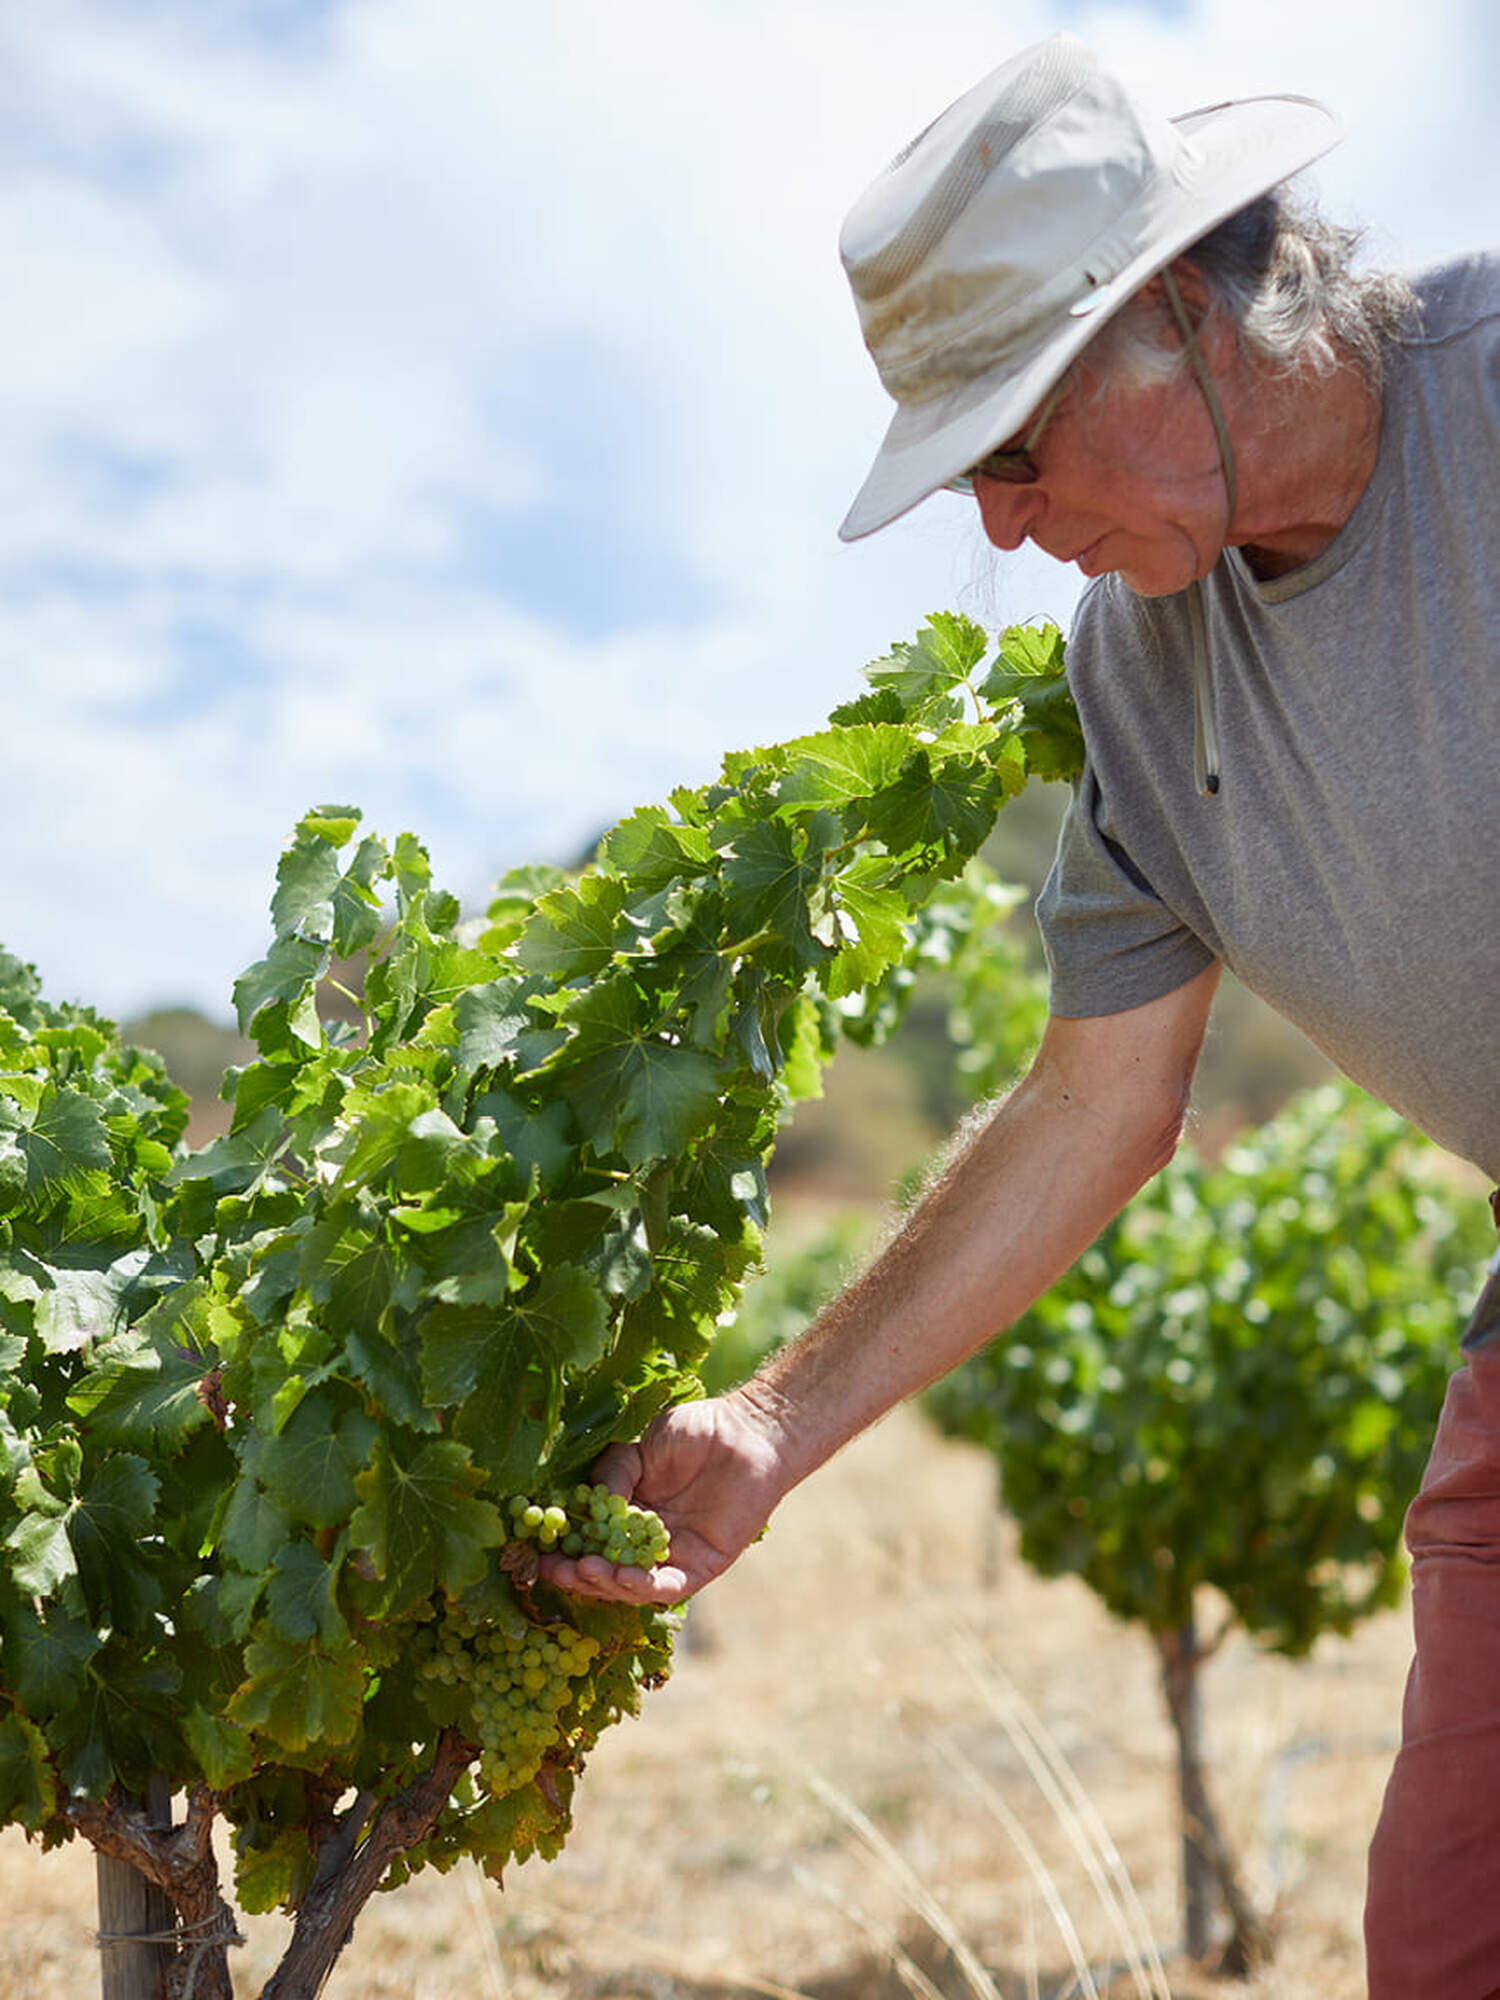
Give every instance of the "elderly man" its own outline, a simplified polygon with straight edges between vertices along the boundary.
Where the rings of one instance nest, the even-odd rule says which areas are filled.
[[[868,344],[898,409],[842,534],[873,532],[945,485],[970,491],[996,548],[1034,544],[1092,578],[1070,640],[1069,669],[1089,751],[1040,908],[1051,973],[1051,1019],[1037,1061],[876,1266],[740,1392],[669,1412],[604,1470],[669,1524],[671,1561],[652,1573],[554,1561],[551,1574],[570,1588],[633,1599],[682,1597],[718,1574],[759,1531],[782,1496],[869,1422],[992,1339],[1071,1263],[1176,1145],[1219,968],[1226,964],[1317,1041],[1350,1075],[1500,1181],[1500,1065],[1494,1054],[1500,818],[1491,807],[1500,719],[1500,263],[1477,257],[1407,280],[1352,270],[1353,239],[1292,202],[1282,184],[1340,136],[1328,110],[1293,97],[1221,105],[1171,122],[1154,119],[1070,36],[1025,52],[940,115],[866,193],[847,222],[842,249]],[[1410,1522],[1418,1644],[1399,1756],[1372,1855],[1367,1933],[1374,2000],[1480,2000],[1500,1983],[1500,1357],[1476,1322]]]

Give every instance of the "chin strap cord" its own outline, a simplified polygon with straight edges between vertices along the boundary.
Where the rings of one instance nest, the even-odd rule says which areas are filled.
[[[1196,578],[1188,585],[1188,604],[1193,660],[1194,712],[1194,782],[1199,793],[1210,798],[1220,790],[1221,763],[1212,683],[1209,671],[1205,616],[1200,585]],[[1204,397],[1217,438],[1226,494],[1226,533],[1237,505],[1237,485],[1233,450],[1221,408],[1190,319],[1169,268],[1161,272],[1165,294],[1181,331],[1184,347]]]

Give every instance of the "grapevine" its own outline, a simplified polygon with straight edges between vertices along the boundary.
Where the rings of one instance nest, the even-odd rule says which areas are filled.
[[[185,1908],[189,1891],[173,1857],[126,1809],[154,1774],[191,1799],[190,1824],[229,1823],[240,1906],[298,1913],[279,1994],[315,1989],[370,1888],[470,1854],[496,1877],[511,1860],[559,1851],[588,1749],[669,1670],[673,1619],[653,1609],[572,1602],[536,1578],[548,1542],[647,1566],[662,1555],[659,1523],[587,1487],[597,1453],[699,1388],[698,1369],[760,1252],[768,1152],[794,1101],[813,1092],[842,1031],[876,1034],[897,1017],[932,904],[986,906],[974,856],[1005,800],[1077,759],[1055,630],[1004,634],[997,653],[968,621],[941,614],[869,671],[869,688],[810,737],[726,757],[720,779],[623,819],[581,875],[529,868],[504,880],[484,917],[466,922],[411,834],[386,844],[344,806],[308,812],[278,867],[269,950],[235,985],[236,1013],[258,1054],[224,1080],[230,1131],[197,1153],[181,1147],[186,1103],[160,1070],[86,1010],[52,1007],[14,960],[0,966],[0,1817],[56,1842],[76,1832],[127,1846]]]
[[[944,1430],[989,1448],[1024,1557],[1044,1575],[1077,1574],[1117,1617],[1138,1622],[1151,1638],[1179,1748],[1187,1936],[1205,1951],[1212,1905],[1222,1898],[1233,1923],[1226,1965],[1240,1970],[1270,1947],[1209,1800],[1197,1723],[1197,1674],[1232,1627],[1294,1658],[1396,1602],[1406,1577],[1398,1546],[1403,1514],[1418,1486],[1492,1231],[1484,1205],[1452,1198],[1431,1148],[1394,1113],[1345,1082],[1310,1091],[1211,1163],[1180,1153],[1006,1336],[927,1393],[926,1406]],[[1205,1643],[1198,1622],[1211,1592],[1218,1635]]]

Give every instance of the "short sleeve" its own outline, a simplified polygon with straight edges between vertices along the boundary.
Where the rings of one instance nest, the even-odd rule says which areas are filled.
[[[1115,1014],[1158,998],[1185,984],[1215,961],[1215,953],[1169,909],[1109,832],[1099,784],[1089,762],[1074,787],[1060,835],[1056,857],[1036,907],[1050,978],[1050,1008],[1055,1016],[1074,1018]]]

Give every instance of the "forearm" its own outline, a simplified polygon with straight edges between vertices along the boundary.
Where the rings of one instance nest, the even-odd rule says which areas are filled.
[[[965,1148],[876,1263],[825,1311],[803,1339],[774,1357],[743,1392],[776,1424],[787,1491],[884,1411],[933,1382],[1006,1328],[1071,1265],[1116,1212],[1165,1161],[1175,1146],[1213,979],[1206,977],[1205,990],[1177,1003],[1176,1026],[1187,1030],[1158,1050],[1149,1034],[1136,1045],[1127,1029],[1108,1029],[1097,1048],[1074,1032],[1054,1036],[1027,1078]]]

